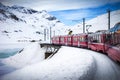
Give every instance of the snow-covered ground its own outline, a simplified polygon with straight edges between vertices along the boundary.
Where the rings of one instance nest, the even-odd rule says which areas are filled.
[[[1,72],[0,80],[120,80],[120,66],[118,65],[110,59],[110,58],[103,54],[96,52],[84,49],[76,48],[72,47],[68,47],[62,46],[60,49],[52,58],[44,60],[44,54],[45,48],[40,48],[38,43],[31,43],[29,46],[25,47],[23,51],[11,57],[4,59],[0,60],[1,63],[0,68],[0,74]],[[2,71],[4,75],[2,75],[1,71]],[[7,66],[6,68],[3,66]]]

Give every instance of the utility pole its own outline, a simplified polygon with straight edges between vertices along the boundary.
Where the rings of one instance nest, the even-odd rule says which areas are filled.
[[[50,38],[50,44],[51,42],[51,36],[52,32],[51,29],[51,25],[50,27],[50,36],[49,40]]]
[[[47,41],[49,38],[49,29],[47,29]]]
[[[108,14],[108,30],[110,30],[110,10],[109,9],[107,10]]]
[[[83,33],[85,33],[85,18],[83,18]]]
[[[44,41],[46,41],[46,29],[44,29]]]
[[[55,30],[53,32],[55,37]]]

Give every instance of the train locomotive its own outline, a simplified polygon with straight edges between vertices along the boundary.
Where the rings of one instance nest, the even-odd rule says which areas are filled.
[[[117,33],[113,32],[115,33],[109,32],[95,32],[97,33],[85,34],[87,33],[78,34],[70,35],[56,36],[52,37],[52,44],[59,45],[72,46],[77,47],[90,49],[95,51],[104,53],[106,54],[115,61],[118,62],[120,62],[120,33]]]

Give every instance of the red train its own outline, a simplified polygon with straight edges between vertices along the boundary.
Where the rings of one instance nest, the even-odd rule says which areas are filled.
[[[92,50],[101,52],[105,53],[111,58],[115,61],[116,61],[120,62],[120,33],[112,33],[98,32],[99,33],[85,34],[80,34],[72,35],[56,36],[52,37],[52,44],[63,45],[70,46],[74,46],[78,47],[87,48]]]

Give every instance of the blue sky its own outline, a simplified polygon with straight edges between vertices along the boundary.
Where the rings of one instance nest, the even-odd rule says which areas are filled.
[[[87,20],[89,20],[102,14],[108,13],[107,12],[107,10],[110,9],[111,11],[118,10],[119,9],[120,11],[120,2],[115,2],[117,3],[112,3],[103,5],[101,6],[89,8],[85,8],[75,9],[66,10],[54,11],[48,12],[51,14],[57,17],[59,20],[67,25],[71,25],[69,26],[74,25],[78,23],[82,22],[82,19],[85,18]]]
[[[112,11],[120,9],[120,0],[0,0],[0,2],[6,5],[11,6],[15,5],[22,6],[34,9],[39,11],[42,10],[46,10],[52,15],[56,17],[62,22],[67,25],[74,25],[82,21],[82,18],[86,18],[86,20],[88,20],[102,14],[106,13],[106,9],[108,9],[108,8]]]

